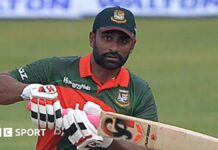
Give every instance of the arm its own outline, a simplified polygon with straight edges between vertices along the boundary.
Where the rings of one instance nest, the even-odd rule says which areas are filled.
[[[60,129],[62,121],[61,116],[58,116],[58,111],[60,111],[61,107],[59,100],[55,97],[57,97],[56,89],[55,86],[50,87],[52,86],[46,85],[45,86],[38,84],[25,84],[16,80],[8,74],[6,73],[0,73],[0,105],[6,105],[21,101],[24,99],[20,95],[25,93],[25,97],[30,98],[30,104],[36,107],[30,108],[31,114],[35,114],[39,112],[40,113],[40,117],[32,115],[32,122],[42,128],[46,128],[47,127],[51,129],[55,127],[59,127]],[[53,117],[55,121],[50,120],[46,120],[46,122],[44,119],[40,118],[42,115],[47,116]],[[42,100],[44,101],[40,101],[40,98],[44,99]],[[35,99],[35,101],[34,102],[31,98]],[[46,88],[50,89],[46,91]],[[46,103],[44,102],[50,102],[48,103],[44,104]],[[48,111],[43,111],[46,109]],[[35,90],[35,92],[32,91]],[[56,115],[53,114],[55,113]]]
[[[22,97],[21,99],[20,95],[21,94],[23,90],[27,85],[18,81],[12,77],[7,73],[0,73],[0,86],[1,84],[0,89],[0,105],[6,105],[21,101],[22,101]]]
[[[51,68],[50,59],[43,59],[45,60],[40,60],[32,63],[20,68],[9,71],[11,72],[5,73],[0,73],[0,105],[6,105],[21,101],[22,101],[22,98],[20,96],[24,88],[25,87],[29,84],[38,83],[45,85],[49,84],[48,83],[47,81],[49,74],[50,76]]]

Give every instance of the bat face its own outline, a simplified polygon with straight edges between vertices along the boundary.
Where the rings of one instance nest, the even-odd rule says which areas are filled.
[[[162,150],[218,150],[218,139],[210,136],[189,130],[169,125],[161,123],[151,121],[137,118],[123,115],[109,112],[102,112],[100,118],[100,123],[98,127],[98,134],[102,136],[106,136],[115,139],[121,139],[145,147],[145,149]]]
[[[99,133],[104,135],[105,136],[111,137],[115,139],[121,139],[130,142],[149,148],[153,147],[152,145],[154,144],[157,138],[156,133],[155,127],[153,125],[153,128],[150,124],[146,124],[138,121],[133,120],[120,116],[118,116],[108,115],[103,112],[104,113],[101,118],[100,125],[100,127],[98,131]]]

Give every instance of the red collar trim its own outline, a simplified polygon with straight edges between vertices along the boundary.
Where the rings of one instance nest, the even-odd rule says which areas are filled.
[[[80,76],[84,78],[86,77],[90,77],[97,83],[101,83],[95,80],[97,80],[95,76],[92,74],[91,69],[91,60],[92,54],[89,54],[89,55],[82,57],[81,57],[79,65]],[[130,77],[129,72],[128,70],[123,67],[121,67],[121,69],[115,80],[115,82],[113,81],[115,83],[114,86],[114,87],[118,84],[123,87],[128,87]],[[114,79],[110,79],[112,80]]]

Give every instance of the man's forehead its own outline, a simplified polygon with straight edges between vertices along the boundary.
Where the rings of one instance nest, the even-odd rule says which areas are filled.
[[[113,30],[102,31],[100,30],[98,31],[102,34],[120,34],[118,35],[122,36],[126,37],[131,38],[128,34],[122,31],[113,29]]]

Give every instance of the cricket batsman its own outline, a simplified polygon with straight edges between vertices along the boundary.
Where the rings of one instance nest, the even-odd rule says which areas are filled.
[[[153,94],[147,82],[139,77],[123,66],[133,52],[136,42],[136,27],[135,18],[132,12],[119,6],[115,7],[109,7],[99,12],[95,18],[92,29],[89,35],[89,44],[93,51],[84,56],[52,57],[39,60],[32,63],[5,73],[0,73],[0,104],[7,105],[26,100],[31,116],[32,122],[40,128],[46,129],[44,136],[39,136],[36,146],[36,150],[84,150],[89,149],[102,150],[106,149],[123,150],[142,150],[143,148],[125,141],[119,141],[97,135],[97,131],[94,125],[87,119],[87,114],[98,114],[103,110],[155,121],[158,121],[156,105]]]

